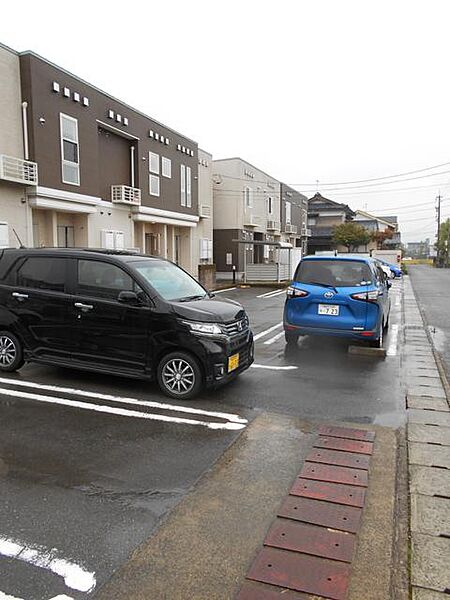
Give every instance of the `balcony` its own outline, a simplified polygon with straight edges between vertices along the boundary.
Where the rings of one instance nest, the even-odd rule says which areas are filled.
[[[285,233],[288,234],[297,234],[297,231],[298,229],[296,225],[290,224],[287,223],[285,226]]]
[[[272,220],[268,220],[266,225],[266,229],[269,231],[275,231],[280,229],[280,223],[277,221]]]
[[[244,226],[251,227],[259,227],[261,224],[261,218],[257,216],[255,216],[251,214],[245,214],[244,217]]]
[[[211,207],[212,206],[203,204],[199,206],[199,217],[202,218],[211,218]]]
[[[111,188],[111,198],[113,203],[118,203],[136,206],[139,206],[141,203],[141,190],[138,188],[134,188],[129,186],[121,185],[112,185]]]
[[[24,185],[36,186],[38,183],[38,168],[37,163],[10,156],[0,155],[0,179]]]

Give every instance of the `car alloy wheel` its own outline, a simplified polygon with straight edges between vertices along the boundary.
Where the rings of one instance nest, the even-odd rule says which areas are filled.
[[[173,359],[165,363],[162,373],[164,384],[172,393],[189,393],[193,388],[195,380],[195,374],[191,365],[186,361],[182,359]]]
[[[180,351],[176,351],[162,358],[158,366],[157,375],[158,382],[161,389],[165,394],[173,398],[179,398],[188,399],[197,395],[201,390],[203,383],[203,378],[202,371],[198,362],[195,357],[186,352]]]
[[[2,335],[0,338],[0,365],[6,368],[10,367],[16,359],[17,355],[17,351],[16,346],[14,342],[10,337],[6,335]]]
[[[20,342],[15,335],[12,334],[7,331],[0,331],[0,372],[11,372],[20,368],[24,364],[22,347]]]

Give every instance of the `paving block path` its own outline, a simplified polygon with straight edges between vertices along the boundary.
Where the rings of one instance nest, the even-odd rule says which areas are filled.
[[[403,361],[408,418],[407,434],[411,515],[411,579],[413,600],[444,600],[449,597],[450,589],[450,409],[445,387],[440,377],[439,370],[435,360],[432,346],[409,279],[404,277],[404,346]]]

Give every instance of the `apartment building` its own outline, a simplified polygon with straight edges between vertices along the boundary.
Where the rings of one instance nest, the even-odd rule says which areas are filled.
[[[240,158],[232,158],[213,161],[214,226],[214,258],[218,278],[231,278],[234,270],[238,278],[242,278],[246,265],[269,263],[275,261],[275,246],[263,245],[262,242],[274,243],[281,241],[280,202],[280,182],[266,173]]]
[[[19,244],[18,238],[24,243],[28,242],[31,223],[27,203],[27,188],[35,186],[38,180],[37,164],[27,160],[27,149],[24,145],[22,110],[27,110],[21,104],[20,71],[20,63],[18,53],[0,44],[0,248]]]
[[[215,282],[215,267],[213,263],[213,216],[214,212],[213,201],[213,162],[211,154],[199,148],[198,151],[198,209],[199,221],[197,225],[196,232],[197,243],[194,247],[194,264],[198,266],[198,276],[201,282],[209,287]]]
[[[200,153],[195,141],[162,124],[31,52],[15,53],[2,48],[0,67],[0,95],[2,124],[0,153],[20,159],[29,158],[29,168],[35,167],[35,176],[25,190],[23,185],[15,188],[8,183],[8,205],[3,201],[0,221],[18,225],[24,244],[38,246],[85,246],[135,250],[172,259],[197,277],[199,265],[212,263],[212,162],[210,153]],[[199,206],[204,206],[203,217],[199,213]],[[23,147],[28,149],[28,156],[24,155]],[[25,128],[21,131],[22,117]],[[39,169],[38,182],[36,163]]]
[[[307,225],[307,221],[308,201],[306,197],[293,188],[283,183],[280,184],[281,202],[281,220],[282,240],[289,243],[294,247],[301,248],[303,256],[307,251],[307,240],[311,233]]]

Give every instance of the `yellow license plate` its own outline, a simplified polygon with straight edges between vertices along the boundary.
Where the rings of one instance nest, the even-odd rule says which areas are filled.
[[[233,355],[228,358],[228,372],[230,372],[238,368],[239,364],[239,353]]]

